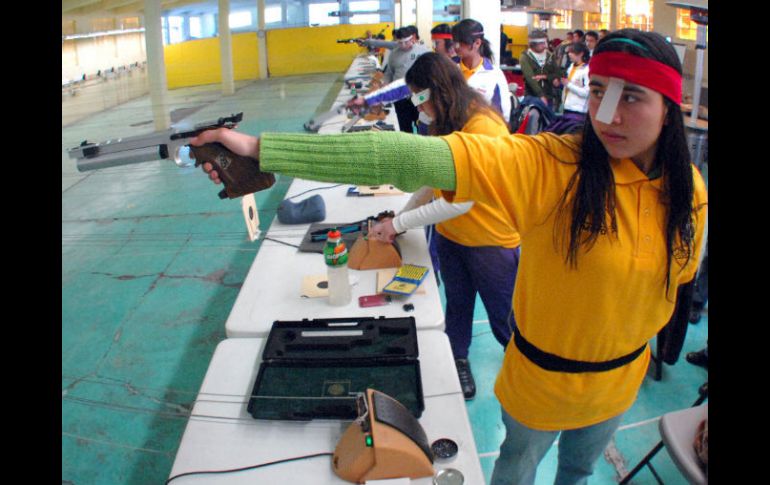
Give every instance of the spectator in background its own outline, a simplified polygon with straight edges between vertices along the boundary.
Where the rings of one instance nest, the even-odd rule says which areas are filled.
[[[600,29],[598,33],[598,36],[599,40],[603,39],[604,37],[610,33],[611,32],[607,29]]]
[[[548,41],[546,32],[541,30],[535,30],[530,33],[528,40],[529,48],[521,55],[519,60],[524,78],[525,82],[525,96],[533,96],[539,98],[547,107],[552,107],[554,103],[554,87],[552,82],[555,78],[554,65],[552,61],[552,55],[547,49],[547,43]]]
[[[570,61],[569,59],[568,52],[569,47],[575,42],[575,36],[574,32],[569,32],[565,41],[553,48],[553,69],[555,73],[553,81],[554,96],[557,102],[553,108],[557,109],[562,96],[562,89],[557,80],[566,76]]]
[[[585,33],[585,43],[589,51],[589,55],[593,55],[593,51],[599,39],[599,34],[595,31],[592,30]]]
[[[560,79],[560,84],[563,88],[563,114],[543,130],[559,134],[576,133],[582,131],[588,109],[589,87],[589,77],[588,62],[590,58],[587,46],[583,43],[575,43],[570,46],[568,53],[571,63],[566,77]]]
[[[511,43],[511,39],[505,34],[504,29],[501,23],[500,30],[500,65],[513,65],[513,58],[512,54],[509,50],[509,46]]]
[[[573,43],[584,42],[584,31],[580,30],[581,29],[576,29],[573,33],[573,37],[572,41]]]

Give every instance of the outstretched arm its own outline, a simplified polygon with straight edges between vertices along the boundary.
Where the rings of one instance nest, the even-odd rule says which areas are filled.
[[[455,174],[451,150],[447,142],[438,137],[426,137],[398,132],[369,132],[335,135],[264,133],[260,139],[235,130],[208,130],[190,141],[192,145],[216,142],[222,143],[233,152],[260,160],[261,170],[307,179],[361,185],[392,184],[409,193],[425,185],[449,191],[455,188]],[[203,168],[214,182],[219,182],[218,174],[205,162]]]

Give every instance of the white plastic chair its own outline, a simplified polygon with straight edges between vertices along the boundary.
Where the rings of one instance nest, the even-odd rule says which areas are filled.
[[[645,465],[649,468],[660,485],[664,484],[650,462],[663,446],[683,476],[693,485],[707,485],[708,481],[705,473],[701,467],[694,448],[695,435],[700,422],[708,417],[708,403],[700,405],[707,398],[707,388],[702,387],[700,391],[700,397],[692,407],[668,413],[662,416],[659,422],[659,429],[661,436],[661,440],[632,471],[627,474],[619,481],[619,485],[626,485]]]

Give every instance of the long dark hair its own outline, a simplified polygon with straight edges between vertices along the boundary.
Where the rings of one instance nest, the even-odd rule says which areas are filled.
[[[594,131],[591,122],[584,124],[580,158],[577,171],[571,178],[558,210],[563,215],[570,209],[569,241],[566,258],[567,263],[575,267],[579,248],[584,245],[589,251],[601,233],[617,235],[615,207],[614,177],[609,163],[609,155]],[[662,170],[663,184],[662,200],[666,207],[665,235],[667,252],[667,268],[671,268],[672,257],[679,261],[687,262],[692,257],[694,240],[694,216],[692,207],[694,188],[690,154],[688,149],[681,110],[679,105],[664,97],[668,113],[657,143],[654,165]],[[622,29],[608,35],[597,43],[594,54],[613,51],[628,52],[637,56],[654,59],[673,68],[681,74],[683,68],[673,47],[660,34],[632,29]],[[645,47],[640,48],[630,43],[611,40],[625,37]],[[666,274],[665,284],[667,293],[670,285],[670,269]]]
[[[495,61],[493,52],[489,41],[484,36],[483,25],[477,21],[472,19],[464,19],[452,27],[452,35],[455,43],[463,43],[468,45],[472,45],[476,39],[481,39],[481,44],[479,52],[482,57],[487,58],[494,63]]]
[[[587,64],[589,61],[591,56],[587,45],[581,42],[576,43],[569,44],[568,51],[581,55],[583,63]]]
[[[497,117],[501,122],[505,123],[499,115],[487,102],[481,94],[469,86],[457,65],[445,56],[434,52],[424,54],[417,58],[405,75],[405,81],[415,92],[430,88],[430,99],[435,109],[435,119],[429,126],[429,135],[445,135],[461,130],[470,118],[478,112],[483,112],[491,117]]]

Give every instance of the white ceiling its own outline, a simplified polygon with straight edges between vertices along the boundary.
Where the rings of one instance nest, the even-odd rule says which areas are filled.
[[[109,16],[142,15],[144,8],[144,0],[62,0],[62,16],[81,16],[104,15]],[[161,6],[164,15],[182,15],[186,14],[197,15],[208,13],[216,13],[218,9],[218,0],[161,0]],[[256,8],[257,0],[230,0],[230,11],[250,8]]]

